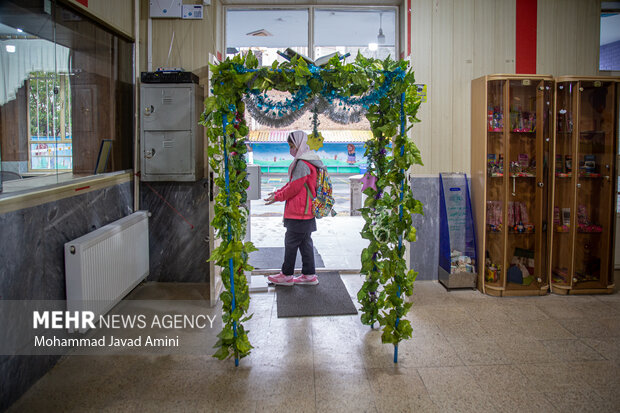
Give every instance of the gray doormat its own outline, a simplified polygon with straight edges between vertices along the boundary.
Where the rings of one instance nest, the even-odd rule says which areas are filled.
[[[284,258],[284,247],[262,247],[257,251],[251,252],[249,258],[249,264],[253,266],[256,269],[280,269],[282,266]],[[315,263],[315,268],[325,268],[324,263],[318,251],[313,247]],[[302,269],[301,257],[299,251],[296,258],[295,269]]]
[[[316,316],[344,315],[357,314],[357,310],[340,276],[340,272],[327,272],[318,274],[319,284],[314,286],[310,285],[280,286],[276,286],[277,314],[278,318],[293,317]]]

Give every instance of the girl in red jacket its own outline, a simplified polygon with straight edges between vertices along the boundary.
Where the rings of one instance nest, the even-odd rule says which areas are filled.
[[[275,276],[269,276],[268,280],[276,285],[291,286],[295,284],[304,285],[315,285],[319,283],[315,271],[313,244],[311,233],[316,230],[316,221],[312,211],[312,200],[316,195],[317,168],[325,168],[315,151],[311,151],[307,143],[307,134],[302,131],[294,131],[289,134],[287,140],[290,150],[290,154],[295,158],[288,169],[289,181],[284,187],[270,194],[265,200],[267,206],[277,201],[285,201],[284,220],[284,225],[287,229],[285,237],[285,254],[281,272]],[[302,275],[293,278],[296,257],[298,248],[301,254],[302,262]]]

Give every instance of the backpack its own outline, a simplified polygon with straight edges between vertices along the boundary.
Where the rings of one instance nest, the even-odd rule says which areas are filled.
[[[315,217],[319,219],[330,215],[332,216],[336,215],[336,211],[333,208],[335,201],[332,191],[332,184],[326,169],[321,168],[317,168],[316,197],[313,197],[310,189],[307,184],[304,184],[308,193],[306,205],[305,214],[308,214],[309,209],[312,208],[312,212]],[[310,199],[312,199],[312,202],[310,206]]]

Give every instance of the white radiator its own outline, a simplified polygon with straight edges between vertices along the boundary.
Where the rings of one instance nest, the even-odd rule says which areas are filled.
[[[139,211],[65,244],[65,262],[67,307],[67,311],[94,311],[96,321],[105,314],[149,274],[148,211]]]

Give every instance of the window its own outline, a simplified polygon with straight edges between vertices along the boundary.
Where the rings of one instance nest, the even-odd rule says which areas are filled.
[[[57,170],[72,171],[72,162],[71,127],[72,123],[71,114],[71,105],[70,82],[67,74],[57,74],[53,72],[31,72],[28,80],[29,128],[29,150],[28,171],[52,171]]]
[[[600,52],[599,69],[609,71],[620,71],[620,2],[602,2],[603,9],[601,14],[600,37]]]
[[[133,164],[134,96],[133,43],[99,25],[59,2],[46,3],[50,7],[41,7],[40,2],[26,2],[15,0],[0,1],[0,156],[2,175],[0,190],[3,194],[20,191],[94,175],[102,142],[112,141],[111,151],[104,172],[112,172],[131,169]]]
[[[348,53],[353,60],[359,51],[366,57],[384,59],[389,55],[394,59],[398,59],[397,28],[397,8],[391,7],[358,9],[352,8],[324,8],[306,7],[283,9],[244,9],[228,8],[226,12],[226,53],[228,57],[251,50],[258,57],[260,65],[269,66],[274,60],[285,61],[278,53],[290,47],[297,52],[313,59],[330,54],[337,51],[344,55]],[[309,27],[312,27],[312,36],[309,36]]]
[[[358,52],[365,56],[384,60],[388,55],[397,60],[396,49],[396,13],[395,9],[377,10],[328,10],[316,9],[315,14],[314,26],[315,42],[314,53],[316,57],[327,55],[336,51],[343,55],[350,53],[350,59],[354,59]]]
[[[250,49],[257,57],[261,66],[269,66],[276,60],[281,62],[285,60],[277,52],[282,52],[289,47],[301,54],[308,55],[308,10],[286,9],[278,10],[229,10],[226,14],[226,43],[227,57],[240,53],[246,53]]]

